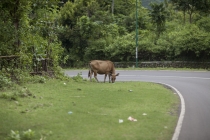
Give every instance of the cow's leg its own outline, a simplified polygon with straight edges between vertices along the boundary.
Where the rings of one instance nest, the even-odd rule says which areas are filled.
[[[108,74],[105,74],[104,79],[104,83],[105,83],[107,75]]]
[[[109,83],[111,83],[111,78],[112,74],[110,72],[109,74]]]
[[[91,70],[89,71],[90,81],[92,81],[92,77],[93,71]]]
[[[94,76],[97,81],[98,82],[99,82],[97,78],[97,72],[94,72]]]

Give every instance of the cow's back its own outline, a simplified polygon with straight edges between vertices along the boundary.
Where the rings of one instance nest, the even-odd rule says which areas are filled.
[[[91,61],[90,62],[90,66],[93,71],[97,71],[98,74],[103,74],[107,73],[107,74],[113,71],[114,65],[111,61],[107,60],[106,61],[100,60],[93,60]]]

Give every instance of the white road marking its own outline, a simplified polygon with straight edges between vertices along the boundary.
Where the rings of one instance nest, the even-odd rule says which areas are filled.
[[[181,101],[181,110],[179,118],[177,124],[174,134],[172,138],[172,140],[178,140],[181,129],[182,126],[185,113],[185,102],[183,97],[181,93],[174,87],[168,84],[163,83],[155,82],[156,83],[162,84],[167,86],[171,88],[176,91],[176,92],[179,96]]]
[[[162,76],[148,75],[120,75],[120,77],[152,77],[167,78],[175,78],[190,79],[199,79],[206,80],[210,80],[210,78],[206,77],[189,77],[175,76]],[[72,76],[76,76],[76,74],[74,75],[70,74],[72,75],[68,75],[67,73],[67,76],[74,77]],[[99,75],[96,77],[104,77],[104,75]],[[82,75],[80,76],[87,77],[87,75],[86,75]],[[131,80],[134,81],[136,80]]]
[[[200,77],[189,77],[175,76],[162,76],[148,75],[121,75],[121,78],[123,76],[127,77],[132,76],[133,77],[142,76],[146,77],[144,76],[149,77],[155,77],[168,78],[182,78],[195,79],[202,79],[209,80],[210,78]]]

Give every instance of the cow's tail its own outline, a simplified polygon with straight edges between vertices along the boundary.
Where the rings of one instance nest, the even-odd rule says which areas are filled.
[[[88,78],[90,77],[91,72],[91,68],[90,64],[91,60],[89,63],[89,67]]]

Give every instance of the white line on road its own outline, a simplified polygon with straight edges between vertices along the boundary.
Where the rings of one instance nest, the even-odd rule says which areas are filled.
[[[189,77],[175,76],[162,76],[148,75],[119,75],[122,77],[123,76],[127,77],[132,76],[133,77],[142,76],[146,77],[144,76],[149,77],[155,77],[168,78],[183,78],[196,79],[201,79],[210,80],[210,78],[200,77]]]
[[[177,124],[174,134],[172,138],[172,140],[178,140],[182,125],[185,113],[185,102],[183,97],[181,93],[174,87],[168,84],[162,83],[158,83],[161,84],[165,85],[171,88],[176,91],[176,92],[179,96],[181,101],[181,110],[179,118]],[[156,81],[155,83],[157,83]]]
[[[176,78],[191,79],[197,79],[210,80],[210,78],[206,77],[208,78],[202,77],[189,77],[175,76],[162,76],[148,75],[120,75],[120,77],[153,77],[168,78]],[[71,77],[75,76],[77,75],[70,75],[66,74]],[[100,77],[105,75],[98,75]],[[86,75],[80,75],[83,76],[88,76]]]

